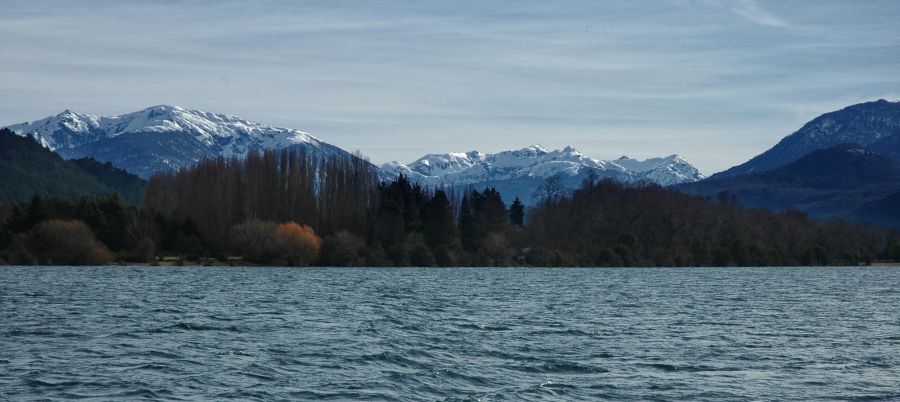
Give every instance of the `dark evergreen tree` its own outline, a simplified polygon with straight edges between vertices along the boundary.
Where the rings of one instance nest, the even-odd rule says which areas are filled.
[[[500,193],[495,188],[487,188],[481,195],[475,199],[474,208],[477,230],[477,234],[479,242],[483,240],[486,235],[491,232],[500,231],[509,224],[509,215],[506,207],[502,200]]]
[[[480,198],[480,194],[475,190],[471,190],[466,192],[463,196],[460,204],[459,219],[458,225],[461,238],[461,242],[464,249],[471,251],[477,250],[479,245],[477,241],[477,232],[475,219],[473,209],[471,203],[472,200]]]
[[[379,188],[379,205],[376,215],[375,225],[373,229],[375,240],[388,250],[403,241],[408,227],[416,225],[407,223],[406,218],[412,214],[407,213],[408,203],[414,198],[409,195],[412,189],[405,177],[401,175],[396,181],[389,183],[383,183]]]
[[[427,202],[424,211],[424,230],[425,238],[429,245],[433,248],[444,246],[449,246],[457,236],[455,224],[449,200],[445,192],[439,189],[434,194]]]
[[[509,211],[510,222],[515,225],[522,227],[524,224],[525,209],[523,204],[517,196],[514,201],[510,206]]]

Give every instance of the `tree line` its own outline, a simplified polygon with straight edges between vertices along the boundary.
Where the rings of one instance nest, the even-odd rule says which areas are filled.
[[[630,185],[588,177],[579,189],[569,192],[560,187],[558,178],[551,178],[536,192],[537,204],[526,209],[520,200],[505,201],[495,189],[424,188],[402,176],[392,181],[378,181],[376,168],[362,158],[314,155],[298,148],[250,153],[246,159],[224,158],[208,159],[182,171],[158,174],[148,181],[140,207],[128,204],[119,196],[67,198],[34,196],[28,203],[6,203],[0,209],[0,259],[7,264],[102,264],[114,261],[155,262],[159,257],[174,256],[188,260],[207,259],[264,265],[379,266],[764,266],[865,264],[878,260],[900,260],[900,239],[896,232],[842,221],[816,221],[797,211],[777,212],[742,208],[727,196],[711,199],[670,191],[655,185]]]
[[[713,200],[672,191],[653,185],[626,186],[610,181],[588,181],[575,191],[554,201],[543,202],[531,212],[528,227],[530,248],[527,258],[532,265],[622,266],[759,266],[848,265],[867,264],[879,259],[900,259],[900,243],[896,232],[841,220],[818,221],[795,209],[778,212],[762,209],[744,209],[725,193]]]

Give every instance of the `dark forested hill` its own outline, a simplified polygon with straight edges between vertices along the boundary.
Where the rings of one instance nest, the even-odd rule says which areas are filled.
[[[871,206],[864,216],[859,212],[862,206],[883,199],[900,190],[900,164],[886,156],[872,152],[857,145],[844,144],[810,153],[795,162],[771,171],[732,177],[714,178],[677,187],[678,191],[714,197],[724,193],[746,207],[760,207],[781,210],[791,208],[799,209],[817,217],[839,217],[862,220],[891,227],[879,218],[878,212],[886,209],[880,204]]]
[[[77,197],[87,195],[103,195],[120,193],[124,199],[133,204],[140,204],[143,188],[143,180],[109,164],[103,164],[89,158],[67,161],[55,153],[43,147],[32,138],[19,136],[4,128],[0,132],[0,171],[4,172],[0,178],[0,201],[26,201],[36,194],[69,197]]]

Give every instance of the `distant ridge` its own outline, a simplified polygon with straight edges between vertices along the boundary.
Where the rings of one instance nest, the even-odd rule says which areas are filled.
[[[878,214],[890,210],[887,200],[896,199],[895,193],[900,192],[900,164],[888,157],[871,151],[855,144],[842,144],[814,151],[796,161],[769,171],[730,177],[714,177],[703,181],[676,186],[676,190],[717,198],[726,194],[745,207],[767,208],[777,210],[798,209],[820,218],[840,218],[860,220],[883,226],[891,224],[889,220],[880,218]],[[900,209],[898,204],[891,214]]]
[[[710,178],[719,178],[732,177],[750,173],[756,173],[771,170],[795,161],[815,150],[827,148],[841,144],[854,144],[866,146],[888,138],[900,135],[900,102],[893,102],[882,99],[876,101],[857,104],[832,112],[824,114],[807,123],[794,133],[784,138],[772,148],[746,162],[714,175]]]
[[[476,151],[461,153],[428,154],[407,165],[397,161],[381,165],[383,179],[392,179],[402,174],[414,182],[429,186],[498,187],[505,199],[519,197],[528,203],[533,192],[547,177],[560,176],[567,187],[576,187],[591,171],[597,178],[611,178],[625,183],[650,182],[665,186],[701,180],[704,176],[691,164],[677,155],[640,161],[623,156],[615,160],[597,160],[589,157],[572,147],[549,151],[539,145],[533,145],[522,149],[492,153],[483,153]]]

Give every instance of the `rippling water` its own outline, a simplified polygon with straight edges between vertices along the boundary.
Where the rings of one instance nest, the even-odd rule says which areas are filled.
[[[0,267],[0,395],[9,400],[60,398],[265,400],[282,399],[392,400],[649,399],[678,400],[763,399],[898,399],[900,390],[900,270],[887,268],[675,269],[363,269],[43,267]]]

